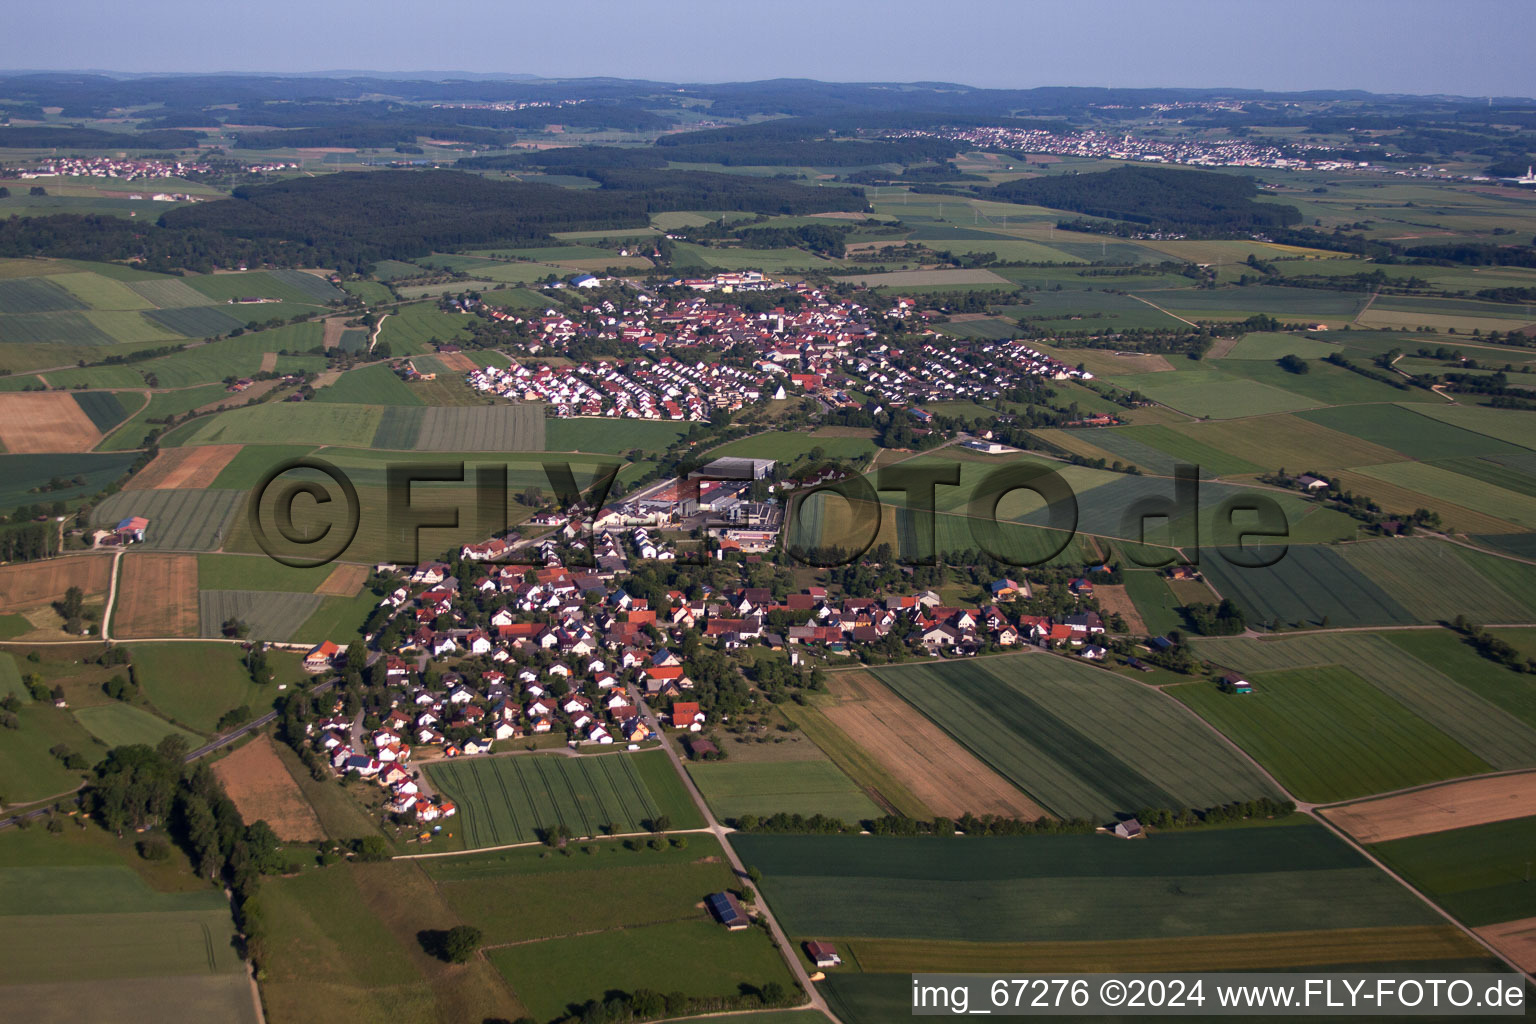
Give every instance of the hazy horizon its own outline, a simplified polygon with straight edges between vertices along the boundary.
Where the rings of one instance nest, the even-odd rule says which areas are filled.
[[[1264,8],[1205,0],[1169,0],[1156,6],[1124,0],[1089,0],[1072,7],[994,0],[957,0],[940,8],[907,0],[832,4],[785,0],[763,9],[678,0],[591,5],[587,11],[544,4],[459,0],[429,10],[397,0],[342,0],[325,6],[281,0],[235,10],[171,0],[146,0],[129,8],[106,8],[93,0],[63,0],[15,10],[0,45],[0,64],[25,72],[105,70],[118,74],[237,74],[324,75],[367,66],[414,70],[358,72],[381,75],[526,75],[542,78],[610,77],[699,84],[801,78],[832,82],[942,82],[982,88],[1082,87],[1244,89],[1275,91],[1356,90],[1393,94],[1530,97],[1536,90],[1526,51],[1536,32],[1536,5],[1512,0],[1476,0],[1453,5],[1424,0],[1292,0],[1278,18]]]

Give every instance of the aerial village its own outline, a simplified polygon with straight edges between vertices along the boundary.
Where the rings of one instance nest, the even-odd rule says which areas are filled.
[[[792,289],[806,301],[796,310],[777,309],[754,313],[732,304],[698,298],[660,302],[638,294],[631,308],[620,309],[610,300],[583,309],[585,323],[553,309],[527,320],[498,309],[487,313],[492,319],[524,327],[532,338],[523,346],[528,355],[559,355],[576,341],[618,342],[634,346],[649,358],[600,360],[552,365],[529,362],[474,370],[466,378],[470,388],[516,401],[548,402],[551,415],[704,421],[716,410],[732,410],[793,394],[814,396],[828,408],[866,408],[871,412],[935,401],[989,401],[1031,379],[1092,380],[1093,374],[1048,357],[1020,341],[980,342],[961,348],[931,344],[932,330],[915,329],[911,334],[925,372],[917,375],[896,362],[902,351],[879,339],[869,310],[852,302],[836,300],[813,288]],[[738,365],[699,361],[685,364],[667,352],[685,348],[749,354]],[[912,301],[899,298],[883,315],[906,320],[917,315]],[[853,389],[868,397],[862,401],[849,394]],[[921,409],[911,412],[921,422]]]
[[[1047,569],[1035,585],[1022,576],[993,578],[981,588],[987,601],[976,606],[948,605],[936,590],[893,587],[876,596],[853,597],[837,586],[753,587],[747,577],[766,560],[716,539],[713,564],[736,573],[732,585],[718,586],[700,581],[733,577],[675,572],[677,586],[649,599],[632,593],[631,574],[648,566],[675,564],[678,552],[660,531],[685,508],[681,501],[653,527],[621,525],[635,513],[633,502],[542,519],[557,526],[542,538],[499,537],[464,546],[448,561],[374,567],[388,588],[364,644],[345,649],[328,641],[310,650],[303,663],[311,673],[366,672],[367,705],[347,714],[340,699],[307,727],[309,741],[338,775],[375,781],[388,791],[383,810],[420,825],[456,813],[452,803],[426,791],[427,781],[412,766],[431,759],[471,757],[518,745],[643,748],[671,729],[694,757],[716,758],[721,752],[706,734],[726,717],[718,685],[698,686],[691,665],[736,674],[737,657],[751,647],[778,653],[796,674],[870,650],[903,657],[964,657],[1031,644],[1071,657],[1102,662],[1125,622],[1093,600],[1095,581],[1119,580],[1111,565],[1084,566],[1079,576]],[[1172,645],[1157,636],[1138,649],[1151,662]],[[1062,612],[1029,615],[1042,596]],[[701,648],[726,657],[701,660]]]

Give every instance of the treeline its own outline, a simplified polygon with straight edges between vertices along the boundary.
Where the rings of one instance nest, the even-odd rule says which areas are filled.
[[[0,148],[53,149],[148,150],[176,150],[196,147],[203,136],[199,132],[164,130],[133,134],[84,128],[35,126],[0,126]]]
[[[1458,615],[1452,624],[1452,628],[1463,636],[1470,645],[1483,657],[1499,663],[1516,672],[1536,673],[1536,658],[1527,657],[1518,649],[1503,639],[1493,634],[1486,629],[1469,621],[1464,615]]]
[[[664,153],[649,149],[591,146],[580,146],[525,151],[492,156],[460,158],[456,163],[458,167],[475,170],[542,168],[546,170],[581,175],[590,170],[608,168],[665,168],[669,159]]]
[[[1356,363],[1339,353],[1335,352],[1325,356],[1323,361],[1400,390],[1409,390],[1409,385],[1405,379],[1393,373],[1387,373],[1371,369]]]
[[[708,232],[690,229],[689,234],[693,240],[708,239],[732,239],[740,246],[757,249],[803,248],[815,253],[837,258],[843,257],[846,252],[846,239],[852,229],[844,225],[804,225],[796,227],[751,227],[735,229],[722,225],[719,230]]]
[[[640,204],[645,213],[699,209],[791,215],[865,210],[867,205],[863,189],[842,187],[810,187],[777,178],[756,178],[715,172],[632,168],[593,169],[587,176],[601,183],[599,194],[610,191],[626,192],[629,203]],[[587,190],[576,195],[591,195],[593,190]]]
[[[0,562],[24,562],[50,557],[58,552],[57,526],[52,521],[44,521],[0,526]]]
[[[363,272],[381,259],[410,259],[437,250],[492,244],[535,246],[553,243],[552,231],[644,228],[653,212],[702,208],[780,214],[864,209],[863,191],[843,188],[812,189],[789,182],[712,173],[638,170],[606,172],[602,189],[575,190],[528,183],[493,181],[460,171],[399,171],[342,173],[239,188],[230,198],[169,211],[154,226],[113,217],[68,215],[0,220],[0,255],[63,257],[102,261],[136,260],[143,269],[166,272],[184,269],[202,272],[230,265],[331,266],[346,272]]]
[[[883,141],[830,140],[785,142],[769,141],[755,142],[687,143],[688,133],[661,137],[657,142],[657,148],[664,148],[668,159],[680,163],[713,163],[728,166],[794,166],[859,167],[885,163],[916,164],[951,159],[960,151],[960,143],[935,139],[910,139]]]
[[[153,833],[160,831],[186,850],[198,875],[212,881],[223,881],[232,892],[236,918],[250,952],[256,954],[262,937],[260,922],[249,912],[261,875],[286,871],[287,863],[277,836],[264,820],[248,824],[224,791],[208,762],[186,763],[187,744],[180,736],[170,736],[155,747],[131,745],[114,748],[98,766],[83,799],[85,807],[107,829],[121,835],[130,830],[148,833],[139,842],[140,854],[148,860],[164,860],[171,854],[164,840]]]
[[[405,122],[397,124],[372,124],[262,131],[244,131],[237,134],[234,148],[256,150],[333,147],[348,148],[387,148],[414,141],[420,137],[441,141],[493,147],[507,145],[514,141],[514,136],[490,129],[435,125]]]
[[[1456,244],[1445,243],[1430,245],[1416,246],[1403,250],[1402,255],[1409,258],[1435,264],[1453,264],[1477,266],[1508,266],[1536,268],[1536,246],[1504,246],[1489,244],[1465,243]]]
[[[1107,172],[1035,178],[1003,183],[990,190],[990,195],[1004,201],[1068,210],[1090,216],[1131,222],[1153,230],[1195,235],[1199,234],[1260,231],[1286,227],[1301,222],[1301,213],[1294,207],[1256,201],[1257,187],[1245,177],[1206,171],[1148,167],[1123,167]]]
[[[957,818],[939,816],[928,820],[901,815],[887,815],[853,824],[821,814],[809,816],[781,812],[767,817],[746,814],[730,823],[737,831],[786,834],[851,834],[863,832],[884,836],[1004,836],[1092,834],[1104,826],[1092,819],[1039,817],[1032,820],[989,814],[979,816],[968,812]],[[1168,830],[1260,818],[1279,818],[1295,812],[1294,802],[1264,797],[1201,808],[1145,807],[1133,814],[1143,825]]]

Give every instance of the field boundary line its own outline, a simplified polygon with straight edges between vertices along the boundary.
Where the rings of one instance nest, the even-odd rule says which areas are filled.
[[[1442,787],[1486,779],[1500,778],[1530,774],[1536,774],[1536,768],[1526,767],[1481,773],[1432,782],[1340,801],[1312,805],[1313,809],[1319,811],[1326,811],[1418,792],[1431,790]]]
[[[438,851],[423,853],[393,855],[391,860],[413,860],[476,855],[513,849],[543,847],[548,845],[539,839],[464,850]],[[664,833],[654,833],[645,831],[618,833],[598,836],[574,837],[569,842],[596,842],[637,838],[653,838],[665,835],[714,834],[713,830],[707,827],[683,829],[671,829]]]

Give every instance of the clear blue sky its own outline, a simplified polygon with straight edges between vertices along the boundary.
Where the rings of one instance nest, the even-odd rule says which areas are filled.
[[[0,32],[0,69],[102,69],[137,72],[310,71],[339,69],[500,72],[572,77],[602,75],[700,83],[797,76],[837,81],[951,81],[980,86],[1023,88],[1042,85],[1225,86],[1272,89],[1359,88],[1382,92],[1536,96],[1536,3],[1531,0],[1206,0],[813,0],[539,0],[261,0],[237,4],[213,0],[55,0],[9,5]]]

